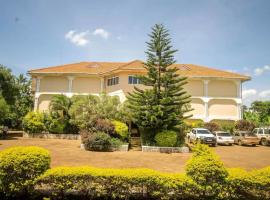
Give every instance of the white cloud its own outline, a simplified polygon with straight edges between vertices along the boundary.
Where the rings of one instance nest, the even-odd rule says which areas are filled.
[[[93,35],[102,37],[104,39],[108,39],[108,38],[110,34],[109,32],[101,28],[96,29],[93,33]]]
[[[257,94],[257,90],[253,89],[247,89],[242,91],[242,95],[243,99],[247,99]]]
[[[259,93],[259,97],[264,98],[270,98],[270,90],[265,90]]]
[[[264,72],[269,71],[270,71],[270,66],[269,65],[265,65],[264,67],[259,68],[255,68],[254,72],[255,74],[255,75],[259,76],[263,74]]]
[[[89,31],[78,32],[75,30],[71,30],[65,34],[65,38],[77,46],[85,46],[89,41],[86,37],[89,33]]]

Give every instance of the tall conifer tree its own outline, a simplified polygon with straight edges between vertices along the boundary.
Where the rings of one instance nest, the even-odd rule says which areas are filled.
[[[184,119],[188,117],[183,115],[191,110],[187,107],[190,102],[190,97],[182,87],[187,83],[186,77],[182,77],[177,74],[178,68],[172,64],[175,64],[174,53],[178,50],[174,50],[171,44],[171,40],[169,36],[168,30],[166,30],[162,24],[156,24],[152,29],[150,36],[150,40],[147,44],[147,51],[145,52],[147,56],[147,61],[143,67],[147,70],[147,74],[143,76],[138,76],[141,84],[147,86],[144,90],[135,87],[134,91],[128,95],[129,106],[134,122],[141,128],[149,129],[156,133],[161,130],[172,129],[178,125],[182,125]]]

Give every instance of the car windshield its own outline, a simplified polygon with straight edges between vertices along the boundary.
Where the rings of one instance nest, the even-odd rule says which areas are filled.
[[[265,134],[270,134],[270,129],[266,128],[265,130]]]
[[[200,134],[211,134],[211,132],[207,130],[197,130],[197,133]]]
[[[219,136],[231,136],[231,134],[227,132],[221,132],[216,134]]]
[[[244,136],[256,136],[255,133],[249,132],[245,133],[244,132]]]

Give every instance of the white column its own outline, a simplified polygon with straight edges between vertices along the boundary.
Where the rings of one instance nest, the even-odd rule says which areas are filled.
[[[208,97],[208,85],[210,81],[208,80],[203,80],[204,86],[204,97]]]
[[[37,77],[36,80],[36,92],[40,92],[40,82],[42,77]]]
[[[241,103],[237,103],[237,118],[238,120],[242,119],[242,104]]]
[[[207,97],[203,97],[202,99],[204,103],[204,121],[207,122],[209,121],[209,103],[210,99]]]
[[[39,97],[40,95],[39,94],[35,94],[34,105],[34,111],[37,111],[38,109]]]
[[[105,81],[104,82],[104,77],[101,77],[100,80],[100,91],[101,93],[105,91],[104,89],[104,85]]]
[[[240,98],[242,97],[242,83],[239,79],[238,81],[235,81],[235,82],[237,89],[237,97]]]
[[[67,77],[68,79],[68,93],[72,93],[72,89],[74,77],[73,76],[69,76]]]

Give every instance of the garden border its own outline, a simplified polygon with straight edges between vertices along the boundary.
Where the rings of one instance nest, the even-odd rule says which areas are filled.
[[[128,152],[129,148],[129,144],[124,144],[122,145],[118,146],[120,147],[113,147],[109,150],[113,151],[117,151]],[[81,143],[80,148],[84,150],[85,150],[85,148],[84,144]]]
[[[169,153],[189,153],[190,151],[189,152],[189,147],[167,147],[151,146],[142,146],[142,152],[152,152]]]
[[[82,137],[78,134],[59,134],[43,133],[31,133],[23,132],[23,137],[26,138],[37,138],[54,139],[61,139],[76,140],[80,140],[81,138]]]

